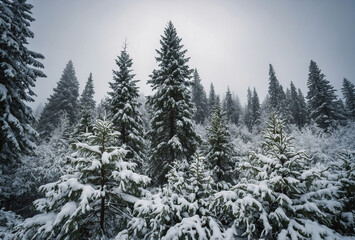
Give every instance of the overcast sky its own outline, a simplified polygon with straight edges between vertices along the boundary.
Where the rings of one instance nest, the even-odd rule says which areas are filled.
[[[140,80],[140,90],[147,95],[152,93],[146,82],[156,65],[155,58],[160,39],[168,20],[172,21],[183,44],[188,51],[187,56],[191,57],[189,64],[191,68],[197,68],[207,93],[212,81],[218,94],[224,95],[228,86],[241,100],[244,105],[248,87],[255,87],[262,101],[267,93],[268,83],[268,64],[273,64],[278,79],[285,89],[292,82],[306,94],[307,90],[306,84],[310,59],[315,60],[326,77],[336,89],[340,90],[343,78],[347,78],[354,83],[355,79],[355,0],[320,0],[316,1],[304,0],[290,1],[286,0],[256,1],[217,0],[213,1],[205,0],[102,0],[29,0],[33,7],[33,17],[37,20],[30,26],[36,37],[30,41],[30,49],[41,53],[46,57],[44,61],[46,78],[38,80],[34,90],[38,96],[33,107],[40,103],[44,104],[59,80],[67,62],[71,59],[76,70],[81,92],[91,71],[93,75],[97,102],[104,97],[109,89],[108,82],[112,81],[112,69],[118,69],[114,61],[122,49],[123,43],[127,38],[128,44],[128,51],[133,60],[133,67],[136,78]]]

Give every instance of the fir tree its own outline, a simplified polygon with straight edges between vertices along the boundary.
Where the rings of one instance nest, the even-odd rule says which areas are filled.
[[[254,88],[252,98],[251,107],[251,111],[252,127],[253,127],[259,124],[260,120],[261,113],[261,109],[258,95],[256,91],[255,86]]]
[[[64,113],[66,113],[68,117],[71,126],[76,123],[79,111],[79,104],[78,100],[79,92],[79,84],[77,79],[75,73],[74,67],[72,61],[69,61],[66,66],[56,88],[53,89],[54,93],[49,97],[47,102],[42,112],[38,125],[38,130],[42,138],[48,138],[53,130],[58,126],[60,117]]]
[[[92,74],[91,72],[87,81],[84,89],[81,95],[80,102],[80,119],[77,127],[76,128],[76,132],[78,133],[82,133],[91,132],[94,122],[95,110],[95,106],[96,104],[94,98],[94,93],[95,95],[94,88]]]
[[[224,235],[219,222],[212,214],[209,210],[209,206],[212,199],[213,193],[212,187],[213,183],[203,158],[196,155],[186,171],[182,163],[175,163],[167,175],[168,183],[158,194],[153,195],[151,199],[141,200],[137,201],[134,208],[134,216],[130,222],[128,231],[125,231],[125,237],[120,236],[115,239],[172,239],[207,239],[223,239]]]
[[[247,127],[250,133],[252,130],[253,125],[252,112],[252,102],[253,98],[252,97],[252,93],[249,87],[248,86],[247,95],[247,103],[245,111],[244,120],[244,122]]]
[[[40,190],[45,193],[45,198],[36,200],[35,205],[40,214],[26,220],[17,227],[15,239],[50,239],[54,238],[61,239],[105,239],[116,234],[120,227],[125,226],[125,215],[127,211],[126,207],[130,205],[133,199],[142,195],[142,185],[149,183],[149,178],[138,174],[134,172],[136,164],[124,161],[126,150],[116,147],[118,132],[112,132],[112,123],[98,120],[95,125],[92,133],[87,133],[87,143],[76,143],[79,152],[71,158],[72,167],[66,175],[62,176],[59,181],[42,186]]]
[[[30,24],[34,20],[31,16],[31,10],[32,6],[23,0],[19,1],[2,0],[0,4],[0,30],[1,34],[0,41],[0,124],[0,165],[10,164],[18,161],[21,154],[30,153],[34,148],[34,140],[36,133],[32,126],[34,119],[31,108],[27,106],[27,102],[34,102],[33,97],[35,94],[32,90],[38,77],[45,77],[44,73],[38,69],[44,66],[37,60],[45,58],[40,54],[27,49],[28,39],[35,37],[33,33],[29,28]]]
[[[169,169],[169,165],[176,161],[184,159],[189,159],[196,150],[199,139],[194,130],[193,119],[193,104],[191,101],[191,95],[189,87],[191,86],[190,77],[192,72],[187,65],[189,58],[185,58],[186,50],[182,50],[181,40],[177,35],[175,27],[169,22],[160,41],[161,45],[161,49],[157,51],[158,55],[157,60],[159,68],[153,71],[148,82],[152,87],[155,92],[153,96],[148,97],[147,103],[151,108],[153,115],[151,122],[151,130],[148,135],[151,141],[150,164],[151,174],[157,179],[156,183],[160,183],[165,182],[165,176]]]
[[[216,106],[212,114],[211,119],[211,124],[207,129],[206,127],[209,146],[207,157],[208,162],[211,167],[213,176],[214,179],[220,189],[226,189],[233,181],[233,174],[235,163],[234,154],[234,150],[233,146],[231,142],[230,135],[228,131],[228,126],[225,117],[225,113],[222,112],[220,106]]]
[[[216,96],[213,83],[211,83],[210,86],[210,90],[208,99],[209,111],[209,116],[210,118],[212,111],[213,113],[213,109],[216,104],[216,100],[217,96]]]
[[[231,123],[238,124],[239,121],[240,109],[239,110],[236,102],[233,98],[232,94],[230,91],[229,87],[228,87],[224,101],[223,105],[223,109],[226,115],[226,117],[227,121]]]
[[[355,85],[345,78],[344,78],[343,82],[342,93],[345,100],[345,103],[347,114],[348,115],[350,119],[355,120]]]
[[[341,205],[335,200],[337,189],[330,185],[323,185],[319,188],[315,187],[319,174],[309,169],[310,158],[302,151],[295,152],[291,143],[292,137],[287,136],[284,130],[284,121],[272,114],[265,133],[262,153],[251,153],[250,160],[241,164],[241,170],[244,176],[237,185],[233,187],[231,191],[225,191],[216,194],[215,210],[226,223],[233,223],[227,226],[236,236],[251,239],[259,238],[268,239],[321,239],[325,237],[334,238],[336,235],[334,231],[328,228],[331,224],[328,211],[334,214]]]
[[[329,128],[334,126],[336,121],[342,118],[342,117],[338,112],[336,108],[336,97],[334,88],[330,85],[329,81],[325,79],[325,76],[318,67],[318,66],[315,62],[311,60],[309,68],[308,81],[307,80],[308,92],[307,97],[308,101],[309,117],[315,121],[319,126],[325,130],[329,130]]]
[[[141,169],[142,166],[144,155],[143,125],[142,116],[139,110],[140,104],[137,100],[139,96],[139,92],[137,84],[138,80],[134,80],[135,75],[132,72],[132,68],[133,62],[127,51],[126,42],[123,49],[116,60],[116,64],[119,70],[113,70],[113,76],[114,82],[110,83],[111,92],[109,92],[109,106],[110,112],[109,116],[113,123],[116,130],[120,132],[119,140],[120,144],[125,144],[125,147],[129,152],[126,157],[130,158],[138,164]]]
[[[306,106],[304,98],[302,93],[300,89],[297,90],[293,83],[292,81],[290,85],[290,90],[289,105],[290,113],[292,117],[290,122],[296,124],[300,130],[303,127],[306,122],[307,117],[306,112]]]
[[[208,105],[207,100],[206,93],[201,83],[201,80],[199,75],[197,69],[195,69],[193,78],[192,93],[192,101],[195,105],[196,109],[194,116],[194,120],[199,124],[203,124],[208,117]]]
[[[269,86],[268,90],[269,96],[269,112],[274,111],[279,114],[286,118],[288,117],[288,107],[286,101],[286,94],[282,86],[279,82],[276,76],[273,66],[270,63],[269,68]]]

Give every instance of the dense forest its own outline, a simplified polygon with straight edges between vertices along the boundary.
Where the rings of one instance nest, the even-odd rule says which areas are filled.
[[[201,82],[198,70],[191,68],[185,47],[172,22],[168,22],[161,36],[160,47],[156,52],[157,68],[152,71],[147,84],[151,86],[153,93],[146,97],[140,92],[134,72],[134,61],[130,56],[126,41],[117,57],[109,92],[99,103],[95,103],[95,75],[90,72],[81,94],[73,62],[69,61],[41,112],[35,114],[27,103],[35,101],[33,89],[38,78],[46,77],[41,54],[28,49],[28,40],[35,36],[30,29],[32,6],[24,0],[0,0],[0,239],[266,239],[355,239],[355,84],[345,78],[339,96],[316,62],[311,59],[308,71],[307,90],[305,94],[291,82],[288,86],[281,86],[273,65],[269,64],[269,85],[267,97],[261,102],[254,86],[246,89],[247,102],[244,106],[228,86],[224,96],[217,95],[211,82],[208,95]]]

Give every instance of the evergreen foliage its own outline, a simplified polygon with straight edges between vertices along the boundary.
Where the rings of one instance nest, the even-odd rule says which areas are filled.
[[[315,62],[311,60],[309,68],[308,81],[307,80],[308,91],[307,98],[308,100],[309,118],[315,121],[318,125],[318,126],[327,131],[330,128],[335,126],[337,120],[339,120],[343,118],[339,113],[336,107],[336,97],[334,88],[330,85],[329,81],[325,79],[325,75],[321,71],[318,66]]]
[[[95,115],[95,106],[96,104],[94,98],[95,91],[94,90],[93,80],[92,73],[90,73],[90,74],[80,98],[80,113],[79,115],[80,119],[78,124],[76,128],[76,132],[78,133],[82,133],[91,132],[93,127]]]
[[[254,153],[250,154],[250,160],[241,164],[241,170],[248,178],[241,181],[229,191],[223,191],[216,194],[216,211],[223,222],[232,224],[227,225],[234,232],[235,236],[244,237],[251,239],[261,238],[266,239],[302,239],[306,238],[321,239],[327,236],[332,238],[336,234],[323,223],[332,225],[325,210],[335,213],[341,206],[335,199],[337,187],[322,185],[319,189],[316,180],[319,175],[309,169],[310,160],[304,152],[296,152],[291,144],[292,138],[287,136],[284,131],[284,122],[272,114],[264,136],[263,153]]]
[[[210,167],[212,170],[212,175],[219,189],[224,189],[228,188],[233,181],[234,169],[235,165],[234,150],[233,144],[231,142],[230,135],[228,131],[228,126],[225,117],[225,113],[221,111],[221,107],[217,105],[214,109],[211,117],[210,126],[206,128],[208,141],[209,145],[208,152],[206,156]]]
[[[250,133],[251,132],[252,132],[254,126],[258,125],[260,121],[261,113],[261,108],[258,95],[255,88],[253,89],[253,93],[248,87],[247,96],[247,105],[245,111],[244,119],[244,123],[247,127]]]
[[[270,63],[269,68],[269,87],[268,92],[269,96],[270,110],[274,111],[280,114],[284,113],[284,106],[283,106],[286,99],[286,97],[285,93],[276,76],[273,66]]]
[[[192,101],[195,105],[196,109],[194,116],[194,119],[197,124],[203,124],[208,117],[208,105],[206,93],[202,84],[201,85],[201,80],[199,75],[197,69],[195,69],[193,78],[192,93]]]
[[[31,108],[26,104],[33,101],[35,94],[32,90],[38,77],[45,77],[44,73],[40,70],[43,66],[39,59],[45,58],[40,54],[32,51],[27,48],[28,40],[34,37],[33,33],[29,28],[30,24],[35,20],[31,17],[31,12],[32,6],[24,0],[16,1],[4,0],[0,2],[0,30],[1,34],[0,39],[0,166],[0,175],[3,166],[19,161],[20,155],[32,152],[35,146],[34,141],[37,134],[35,130],[31,126],[34,121]],[[10,171],[7,169],[3,169],[5,172]]]
[[[341,90],[345,100],[345,104],[348,117],[354,121],[355,119],[355,85],[345,78],[344,78],[343,82],[343,86]]]
[[[226,117],[227,121],[234,124],[238,124],[239,122],[240,112],[240,108],[237,104],[236,100],[234,99],[233,98],[232,94],[230,91],[229,87],[228,87],[224,101],[223,105],[223,109],[226,115]]]
[[[140,103],[138,102],[139,92],[137,84],[138,80],[134,80],[135,75],[132,72],[132,68],[133,62],[127,51],[126,42],[123,49],[116,60],[116,64],[119,70],[113,70],[113,82],[109,84],[113,92],[109,92],[109,96],[110,96],[108,105],[109,109],[109,116],[113,123],[116,130],[120,132],[119,140],[119,144],[125,144],[125,149],[129,151],[126,157],[131,159],[138,164],[140,168],[142,167],[144,155],[143,124],[142,115],[139,111]]]
[[[352,151],[343,151],[338,155],[338,159],[332,166],[335,173],[335,184],[339,186],[339,194],[338,198],[342,204],[343,207],[342,210],[334,220],[334,224],[336,230],[341,233],[345,235],[351,236],[355,236],[355,194],[354,196],[355,188],[355,153]]]
[[[151,129],[148,134],[151,142],[150,151],[150,173],[156,179],[155,183],[161,183],[166,181],[165,176],[169,170],[169,166],[174,162],[184,159],[189,159],[196,150],[199,139],[194,129],[193,114],[193,104],[191,100],[190,88],[191,84],[189,80],[192,72],[187,64],[189,60],[185,55],[187,51],[182,49],[181,40],[177,35],[175,27],[169,22],[160,41],[161,49],[157,50],[158,56],[156,59],[158,63],[158,69],[154,70],[148,82],[152,87],[155,92],[153,96],[148,97],[147,103],[151,107],[151,111],[153,115],[151,122]]]
[[[72,127],[76,122],[78,117],[79,111],[79,103],[78,99],[79,95],[79,84],[75,74],[75,70],[71,59],[67,64],[59,81],[56,88],[53,89],[54,93],[49,97],[47,102],[41,114],[37,128],[40,135],[42,139],[48,139],[53,130],[58,126],[60,118],[64,113],[68,115],[69,123]]]
[[[293,83],[294,82],[291,82],[290,87],[290,100],[289,104],[290,108],[290,112],[292,116],[292,118],[290,122],[296,124],[300,130],[303,127],[306,122],[307,117],[306,112],[306,106],[304,98],[302,93],[300,89],[296,90],[296,88]]]
[[[209,117],[210,117],[212,112],[213,112],[213,108],[215,107],[217,99],[217,95],[215,93],[214,86],[212,82],[210,85],[209,97],[208,98],[209,113]]]
[[[127,239],[201,239],[223,239],[223,233],[219,222],[208,209],[213,195],[212,185],[213,181],[206,166],[202,157],[195,156],[187,171],[183,169],[184,165],[180,163],[175,163],[167,175],[168,183],[158,194],[153,195],[151,199],[137,201],[134,208],[134,218],[130,221],[128,230]]]
[[[115,147],[119,133],[113,132],[111,123],[98,120],[93,128],[93,132],[86,135],[88,143],[75,143],[79,151],[71,157],[72,168],[68,170],[68,174],[61,177],[59,181],[41,186],[40,191],[45,192],[45,198],[36,200],[35,205],[40,214],[26,220],[16,228],[15,239],[89,239],[103,239],[114,236],[120,227],[125,226],[127,208],[142,192],[142,185],[147,184],[150,179],[134,172],[136,164],[124,161],[126,152],[123,148]]]

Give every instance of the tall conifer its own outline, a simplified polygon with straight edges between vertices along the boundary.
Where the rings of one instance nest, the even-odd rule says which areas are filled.
[[[177,35],[176,30],[171,21],[169,21],[165,30],[161,40],[160,39],[161,48],[157,52],[158,56],[156,59],[158,63],[158,69],[154,70],[148,82],[152,87],[155,92],[153,96],[148,97],[147,103],[151,108],[153,115],[151,122],[151,130],[148,134],[151,140],[150,165],[151,173],[159,183],[165,182],[165,175],[169,170],[169,166],[175,161],[180,161],[183,159],[189,159],[196,150],[199,139],[194,130],[193,121],[193,105],[191,101],[191,97],[190,88],[191,84],[190,80],[192,72],[187,63],[190,59],[185,57],[187,50],[183,50],[183,46],[180,39]]]

